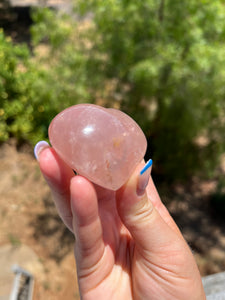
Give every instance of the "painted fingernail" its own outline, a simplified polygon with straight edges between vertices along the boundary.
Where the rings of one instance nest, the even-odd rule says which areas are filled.
[[[37,160],[38,160],[40,154],[43,149],[49,147],[49,144],[45,141],[40,141],[35,145],[34,150],[34,155]]]
[[[142,175],[151,167],[153,163],[152,159],[149,159],[141,171],[140,170],[140,175]]]
[[[138,178],[137,188],[136,192],[138,196],[140,196],[144,195],[146,188],[148,184],[151,172],[152,160],[149,160],[141,171]]]

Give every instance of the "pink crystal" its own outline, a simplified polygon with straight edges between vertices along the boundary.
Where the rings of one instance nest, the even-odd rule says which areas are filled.
[[[73,169],[79,174],[85,177],[94,183],[111,190],[116,190],[122,186],[127,180],[137,165],[143,159],[147,145],[146,139],[142,131],[135,121],[123,112],[115,109],[107,109],[100,106],[89,104],[79,104],[68,108],[57,115],[52,121],[49,128],[49,138],[52,145],[59,156]]]

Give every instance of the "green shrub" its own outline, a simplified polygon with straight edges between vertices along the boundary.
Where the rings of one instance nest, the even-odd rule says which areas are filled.
[[[39,139],[48,139],[48,127],[51,120],[55,115],[68,106],[82,102],[90,102],[89,95],[85,88],[87,79],[85,72],[85,60],[82,54],[75,50],[74,56],[74,49],[70,34],[73,30],[70,23],[68,23],[64,16],[57,18],[53,11],[46,9],[38,9],[34,15],[34,19],[36,18],[36,25],[33,29],[34,42],[33,53],[30,52],[27,46],[23,45],[14,45],[10,39],[5,37],[3,32],[0,33],[0,136],[0,141],[6,141],[9,137],[14,136],[20,141],[28,141],[34,145]],[[49,42],[41,43],[43,36],[41,31],[46,32],[46,27],[50,35]],[[46,53],[41,52],[40,46],[43,46]]]
[[[167,174],[169,178],[182,177],[199,171],[203,174],[213,171],[225,146],[224,132],[225,108],[225,57],[225,17],[224,2],[219,0],[212,1],[208,0],[193,0],[129,1],[125,0],[105,1],[98,0],[86,1],[76,0],[78,12],[84,15],[92,11],[94,26],[91,33],[93,44],[89,57],[90,61],[102,59],[101,68],[98,69],[98,76],[102,76],[102,82],[116,80],[115,88],[108,102],[120,100],[120,107],[134,118],[142,127],[150,141],[151,149],[151,154],[163,173]],[[204,144],[199,142],[204,136]]]
[[[73,12],[81,17],[77,22],[73,16],[68,16],[46,9],[36,9],[32,16],[35,23],[31,29],[33,40],[33,51],[32,55],[25,46],[13,46],[1,32],[0,47],[0,64],[5,66],[0,72],[0,119],[1,140],[6,140],[10,134],[34,142],[41,138],[46,138],[48,126],[54,115],[67,106],[83,102],[101,103],[108,107],[114,106],[119,107],[134,118],[143,129],[149,141],[150,153],[160,171],[169,178],[181,178],[196,172],[209,175],[213,173],[225,145],[224,133],[225,91],[225,14],[223,1],[217,0],[183,0],[139,1],[115,0],[111,1],[93,0],[87,1],[77,0]]]
[[[25,118],[24,113],[25,111],[31,109],[28,103],[27,92],[27,87],[26,83],[27,81],[25,68],[29,54],[27,47],[22,45],[18,46],[14,46],[9,38],[5,37],[3,32],[1,29],[0,34],[0,141],[4,141],[8,139],[11,134],[18,137],[26,136],[26,133],[30,130],[30,126],[29,121]]]
[[[0,33],[0,113],[0,141],[2,142],[13,136],[20,140],[34,142],[39,138],[46,138],[47,128],[49,121],[48,117],[44,124],[42,113],[45,105],[41,93],[44,93],[42,87],[38,84],[44,80],[44,73],[43,73],[35,67],[35,64],[31,63],[31,53],[26,45],[14,45],[10,38],[4,36],[3,30]]]

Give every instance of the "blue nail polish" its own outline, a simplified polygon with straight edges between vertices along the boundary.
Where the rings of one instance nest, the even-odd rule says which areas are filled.
[[[150,159],[145,165],[141,171],[140,170],[140,175],[141,175],[145,172],[151,167],[153,163],[152,159]]]

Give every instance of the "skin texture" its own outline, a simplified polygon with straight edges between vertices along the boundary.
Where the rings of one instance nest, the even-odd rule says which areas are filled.
[[[74,175],[73,171],[60,159],[52,148],[48,147],[40,151],[38,159],[42,173],[50,187],[58,212],[66,226],[74,233],[76,239],[75,246],[75,255],[81,300],[104,299],[167,300],[175,299],[184,300],[201,300],[206,299],[198,269],[192,253],[175,223],[160,199],[151,177],[150,178],[146,189],[141,191],[137,188],[149,179],[147,173],[140,178],[139,173],[144,164],[140,164],[126,184],[116,192],[109,191],[94,185],[83,177]]]

